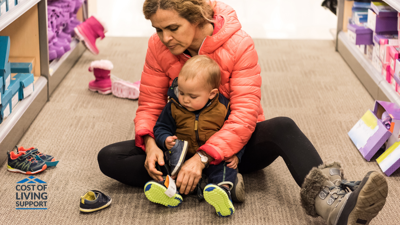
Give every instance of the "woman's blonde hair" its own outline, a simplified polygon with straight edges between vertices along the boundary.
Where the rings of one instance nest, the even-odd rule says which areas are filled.
[[[202,77],[211,88],[211,89],[218,88],[220,84],[221,80],[221,74],[219,65],[215,61],[209,57],[204,55],[198,55],[189,59],[184,65],[181,70],[179,74],[179,78],[185,79],[185,81],[189,79],[193,79],[199,75]]]
[[[213,6],[210,1],[204,0],[145,0],[143,7],[143,12],[146,19],[150,19],[150,17],[156,13],[158,9],[169,10],[175,10],[183,18],[187,20],[192,24],[198,24],[200,28],[208,22],[210,23],[214,22],[212,18],[213,18],[214,14],[213,10]]]

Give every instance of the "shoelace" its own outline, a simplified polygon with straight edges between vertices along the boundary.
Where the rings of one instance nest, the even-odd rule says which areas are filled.
[[[328,187],[327,187],[331,196],[334,200],[339,199],[335,207],[335,209],[338,205],[346,195],[347,194],[352,192],[357,189],[361,182],[362,181],[353,181],[341,180],[341,182],[339,185],[335,185]]]
[[[23,155],[19,157],[22,159],[24,159],[30,161],[32,163],[37,163],[37,161],[33,155],[32,157],[32,152],[29,151],[27,152]]]

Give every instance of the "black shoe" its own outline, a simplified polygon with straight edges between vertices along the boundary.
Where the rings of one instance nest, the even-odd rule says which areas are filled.
[[[167,169],[170,174],[171,172],[170,176],[174,176],[177,175],[180,168],[185,160],[186,155],[188,150],[188,143],[189,142],[180,140],[176,139],[175,144],[171,149],[166,152],[165,153],[165,157],[169,168]]]
[[[111,204],[112,200],[110,197],[99,191],[95,190],[90,190],[92,191],[88,191],[85,195],[81,197],[80,206],[80,211],[83,212],[88,213],[97,211],[103,209],[107,207]]]

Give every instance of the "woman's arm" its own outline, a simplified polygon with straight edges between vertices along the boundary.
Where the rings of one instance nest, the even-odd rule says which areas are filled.
[[[159,116],[167,102],[167,94],[170,78],[165,73],[158,63],[160,59],[157,59],[157,51],[156,49],[160,47],[156,41],[157,35],[153,35],[149,40],[147,53],[141,78],[140,93],[138,102],[139,104],[134,121],[135,125],[135,142],[136,146],[141,147],[143,150],[147,150],[143,137],[148,135],[154,138],[153,128]]]
[[[218,164],[226,158],[228,158],[240,151],[250,138],[255,128],[258,118],[260,106],[261,94],[261,78],[260,74],[261,70],[258,61],[258,56],[254,47],[254,43],[250,36],[243,32],[239,35],[245,36],[239,43],[234,56],[234,65],[229,82],[230,86],[230,105],[231,113],[228,119],[224,124],[220,131],[214,134],[204,145],[199,148],[215,159],[211,164]]]

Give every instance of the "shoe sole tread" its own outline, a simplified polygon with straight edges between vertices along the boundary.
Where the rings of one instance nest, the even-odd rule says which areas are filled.
[[[210,184],[212,185],[207,185],[204,189],[203,194],[206,201],[215,208],[217,215],[224,217],[226,217],[232,215],[235,211],[234,207],[226,192],[223,189],[216,185]]]
[[[171,198],[166,195],[165,192],[167,188],[155,182],[149,182],[145,185],[144,190],[145,194],[148,200],[154,203],[160,204],[165,206],[168,207],[173,208],[179,206],[182,202],[183,200],[181,195],[180,194],[176,194]]]

